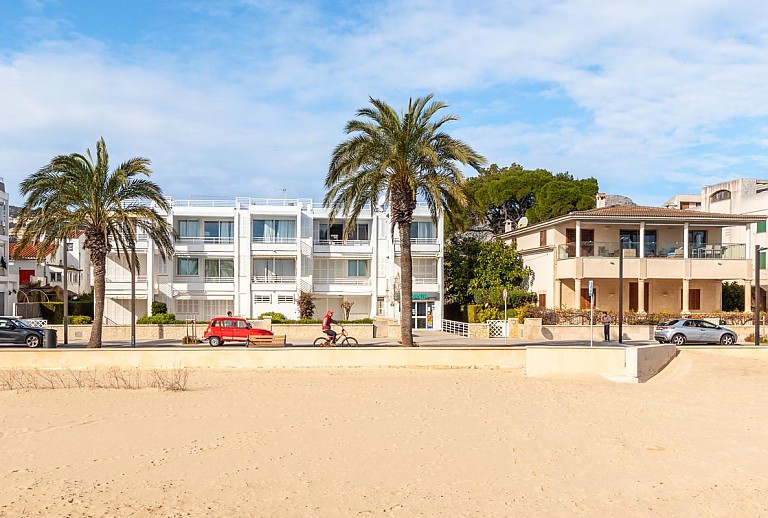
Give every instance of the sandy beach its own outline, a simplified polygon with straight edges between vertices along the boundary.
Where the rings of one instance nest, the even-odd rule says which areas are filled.
[[[0,516],[278,516],[648,516],[768,516],[768,406],[764,392],[768,384],[768,365],[763,362],[686,351],[658,376],[642,385],[618,384],[598,378],[529,379],[519,370],[433,369],[215,371],[197,370],[190,373],[188,391],[81,389],[1,391],[2,423],[0,430]]]

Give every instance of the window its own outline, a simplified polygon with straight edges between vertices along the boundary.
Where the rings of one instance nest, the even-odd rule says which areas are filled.
[[[547,232],[546,230],[542,230],[539,234],[540,240],[540,245],[538,246],[542,246],[542,247],[547,245]]]
[[[546,308],[546,294],[539,294],[538,297],[538,306],[542,308]]]
[[[424,222],[420,221],[416,221],[411,223],[411,236],[412,240],[421,241],[429,241],[434,240],[435,236],[434,227],[433,223],[428,221]]]
[[[757,222],[757,233],[765,233],[766,231],[766,221],[761,221]]]
[[[158,263],[158,275],[168,275],[168,267],[167,262],[166,260],[161,258]]]
[[[327,223],[319,223],[319,230],[318,239],[322,241],[339,241],[344,239],[344,224],[339,223],[335,223],[329,226]],[[350,229],[350,233],[346,238],[346,240],[358,241],[369,241],[368,223],[357,223],[354,228]]]
[[[721,190],[714,193],[710,196],[710,201],[712,202],[716,202],[731,199],[731,195],[730,191],[726,190]]]
[[[234,279],[234,259],[205,259],[205,276],[206,280],[211,279]]]
[[[291,304],[295,302],[294,297],[293,295],[278,295],[278,303],[291,303]]]
[[[760,252],[759,257],[759,269],[766,269],[766,252]]]
[[[74,243],[70,241],[68,241],[67,244],[67,251],[73,251],[74,249]]]
[[[255,258],[253,261],[253,275],[257,282],[262,282],[286,280],[294,280],[296,275],[295,258]]]
[[[706,245],[707,241],[707,234],[705,230],[689,230],[689,245],[692,250],[697,250],[702,248]]]
[[[177,275],[182,276],[198,276],[198,258],[193,258],[177,257]]]
[[[204,221],[204,237],[206,238],[206,242],[223,243],[228,243],[233,241],[234,222],[230,221]]]
[[[594,229],[585,229],[581,228],[581,251],[580,256],[590,256],[594,255]],[[576,228],[572,229],[566,229],[566,238],[568,257],[575,257]]]
[[[258,242],[276,242],[281,243],[294,242],[296,239],[296,220],[254,220],[252,225],[253,235],[253,241]]]
[[[261,294],[255,294],[253,298],[254,303],[271,303],[271,296],[268,294],[265,295]]]
[[[437,260],[433,258],[414,258],[412,261],[412,273],[415,282],[426,283],[437,283]]]
[[[377,316],[384,316],[386,315],[386,311],[385,298],[383,297],[377,297]]]
[[[199,222],[196,220],[179,220],[179,236],[182,238],[199,237]]]
[[[347,273],[349,277],[368,277],[368,260],[349,260],[347,264],[348,268]]]

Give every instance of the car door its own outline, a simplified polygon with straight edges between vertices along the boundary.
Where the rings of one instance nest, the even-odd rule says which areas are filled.
[[[226,318],[220,320],[222,340],[225,341],[232,341],[234,337],[234,324],[233,319]]]
[[[246,341],[250,330],[248,323],[244,320],[234,320],[234,335],[233,340],[240,341]]]
[[[686,337],[686,342],[699,342],[702,340],[701,333],[701,329],[698,325],[698,320],[686,320],[683,324],[683,331]]]
[[[10,321],[3,319],[0,322],[0,343],[13,343],[15,338],[15,334],[10,327]]]
[[[705,342],[714,343],[718,343],[720,339],[721,331],[718,326],[710,322],[703,320],[699,320],[699,327],[701,331],[701,341]]]

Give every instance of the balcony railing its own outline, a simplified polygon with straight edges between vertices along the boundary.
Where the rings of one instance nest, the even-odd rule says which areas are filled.
[[[580,257],[593,258],[618,257],[623,243],[624,259],[640,257],[640,242],[598,242],[586,241],[581,243]],[[746,245],[738,243],[717,243],[715,244],[689,244],[687,257],[695,259],[746,259]],[[680,242],[671,242],[667,243],[646,243],[644,249],[644,257],[649,258],[685,258],[684,244]],[[576,257],[576,244],[571,243],[558,245],[558,260]]]
[[[233,237],[193,237],[184,236],[177,238],[177,242],[181,244],[231,244],[235,241]]]
[[[322,278],[314,277],[314,284],[333,284],[356,285],[370,285],[371,281],[369,277],[344,277]]]
[[[437,277],[415,277],[414,275],[413,279],[413,283],[416,284],[437,284],[438,280]]]
[[[296,282],[296,276],[289,276],[267,275],[259,275],[254,277],[253,275],[252,282],[257,283],[269,283],[288,284],[292,284]]]
[[[329,239],[320,239],[316,238],[314,241],[314,245],[320,245],[347,246],[366,246],[370,245],[370,240],[351,240]]]
[[[412,237],[410,240],[411,244],[424,245],[434,245],[438,243],[438,239],[434,237],[426,238]],[[399,246],[401,242],[400,238],[395,238],[394,243]]]
[[[279,237],[281,236],[262,237],[254,236],[252,241],[256,243],[272,243],[293,244],[297,243],[297,237]]]
[[[205,276],[204,278],[204,282],[209,283],[234,283],[234,277],[221,277]]]
[[[122,276],[115,278],[106,278],[106,283],[130,283],[131,281],[130,276]],[[149,278],[145,275],[136,275],[136,283],[146,283]]]

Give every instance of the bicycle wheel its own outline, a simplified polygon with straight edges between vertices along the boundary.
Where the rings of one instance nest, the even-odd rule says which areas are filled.
[[[317,347],[322,346],[326,343],[327,339],[323,337],[319,337],[315,339],[313,345]]]
[[[341,345],[344,346],[350,347],[354,347],[358,346],[358,342],[355,338],[351,337],[346,337],[342,340]]]

